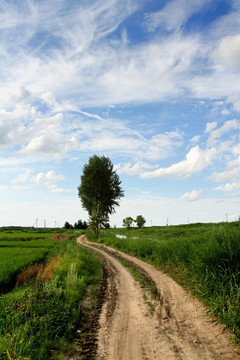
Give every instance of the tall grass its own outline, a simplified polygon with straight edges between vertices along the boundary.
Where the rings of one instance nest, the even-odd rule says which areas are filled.
[[[78,247],[73,239],[60,241],[51,251],[49,258],[62,260],[56,262],[52,272],[51,277],[44,281],[40,281],[38,277],[22,287],[12,292],[0,297],[0,359],[7,359],[7,350],[12,359],[30,359],[34,360],[49,359],[60,359],[59,352],[65,349],[68,343],[79,328],[82,312],[81,301],[82,301],[88,285],[93,284],[97,284],[101,278],[101,265],[91,253],[86,249]]]
[[[117,231],[102,231],[98,241],[114,247],[118,249],[131,254],[154,264],[158,267],[167,272],[183,285],[188,287],[192,291],[206,304],[212,313],[218,317],[218,319],[231,328],[236,337],[240,339],[240,222],[233,223],[211,224],[197,224],[140,229],[133,229],[129,231],[121,229],[119,233],[127,235],[127,239],[120,239],[115,237]]]

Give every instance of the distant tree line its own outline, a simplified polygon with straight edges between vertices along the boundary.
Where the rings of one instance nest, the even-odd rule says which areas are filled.
[[[130,229],[132,226],[134,222],[135,222],[138,228],[143,228],[145,223],[146,223],[146,222],[145,218],[141,215],[138,215],[135,220],[130,216],[125,218],[124,220],[123,218],[123,226],[127,228],[128,229]]]
[[[78,221],[74,223],[74,225],[71,224],[67,221],[65,222],[64,227],[66,229],[88,229],[88,226],[86,221],[82,221],[81,219],[79,220]]]

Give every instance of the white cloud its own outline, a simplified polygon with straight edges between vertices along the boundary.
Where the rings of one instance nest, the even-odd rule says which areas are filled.
[[[216,121],[214,122],[208,122],[206,125],[205,133],[211,132],[213,129],[217,127],[217,122]]]
[[[224,171],[220,172],[216,172],[212,174],[210,178],[214,181],[217,182],[234,181],[238,181],[240,177],[240,157],[237,158],[228,162]]]
[[[41,95],[40,97],[44,103],[48,104],[49,105],[54,106],[56,103],[56,99],[53,93],[49,91],[50,92],[47,92]]]
[[[56,175],[54,171],[49,171],[46,173],[41,172],[36,175],[37,176],[32,177],[32,180],[36,185],[43,186],[50,188],[54,187],[56,182],[64,179],[63,175]]]
[[[13,185],[22,185],[26,183],[28,181],[29,181],[30,176],[32,172],[33,171],[29,169],[27,170],[23,173],[19,174],[16,179],[15,178],[12,182]]]
[[[240,34],[237,35],[224,37],[220,42],[218,47],[214,52],[214,56],[220,60],[225,65],[229,68],[233,69],[238,70],[240,69]]]
[[[199,141],[201,137],[200,135],[197,135],[192,138],[190,140],[191,143],[195,143],[199,142]]]
[[[227,100],[225,101],[228,103],[234,104],[233,105],[234,110],[239,112],[240,110],[240,96],[239,94],[236,94],[228,96]]]
[[[180,201],[195,201],[203,197],[203,190],[201,189],[199,190],[193,190],[192,192],[188,192],[183,195],[180,197]]]
[[[212,148],[204,150],[200,150],[199,146],[195,146],[190,149],[186,156],[186,159],[170,166],[166,168],[160,168],[154,171],[150,172],[146,172],[141,175],[141,177],[146,178],[158,177],[171,176],[181,176],[188,177],[196,173],[203,171],[206,167],[210,165],[217,154],[216,148]]]
[[[25,172],[18,175],[17,178],[12,181],[12,185],[14,186],[14,189],[21,188],[21,185],[35,185],[48,188],[51,193],[61,194],[62,193],[68,193],[72,191],[67,189],[57,187],[56,182],[63,180],[64,180],[64,176],[62,175],[58,175],[53,171],[48,171],[47,173],[41,172],[36,175],[32,176],[33,170],[29,169],[28,168]]]
[[[123,165],[125,166],[122,166],[119,164],[116,165],[115,168],[119,174],[124,173],[130,176],[136,175],[140,175],[147,169],[151,169],[156,168],[156,165],[154,166],[147,163],[144,163],[140,162],[133,165],[132,166],[130,162],[127,163]]]
[[[234,120],[229,120],[224,123],[221,127],[217,129],[212,131],[208,139],[208,144],[211,145],[215,144],[217,139],[218,139],[227,133],[233,130],[240,130],[240,121],[233,119]]]
[[[30,96],[30,93],[24,86],[16,85],[13,87],[8,87],[10,88],[4,87],[0,87],[0,107],[11,107],[16,106],[16,104],[21,102],[23,101]]]
[[[78,148],[80,151],[103,152],[107,151],[112,154],[117,155],[122,155],[128,158],[134,159],[139,162],[146,160],[156,160],[166,158],[176,151],[176,149],[182,145],[182,133],[178,130],[152,135],[145,134],[145,130],[138,131],[131,128],[130,124],[124,123],[116,119],[105,119],[95,116],[91,117],[88,113],[86,122],[85,118],[78,122],[77,130],[75,134],[78,139]]]
[[[228,114],[229,116],[231,112],[229,110],[225,109],[221,111],[221,114],[225,116],[226,115],[227,116]]]
[[[214,190],[221,190],[219,191],[229,192],[234,191],[240,189],[240,182],[234,182],[230,183],[227,183],[223,185],[221,185],[215,188]]]
[[[60,194],[63,193],[69,193],[72,191],[68,189],[66,189],[54,187],[49,191],[52,193]]]
[[[13,114],[8,114],[8,112],[4,110],[0,110],[0,148],[11,146],[14,136],[19,128],[19,124],[16,118],[15,118]]]
[[[59,194],[64,193],[68,193],[72,191],[68,189],[59,188],[55,183],[59,181],[64,180],[64,176],[62,175],[58,175],[53,171],[49,171],[46,173],[41,172],[39,173],[31,179],[36,185],[46,187],[49,189],[51,193]]]

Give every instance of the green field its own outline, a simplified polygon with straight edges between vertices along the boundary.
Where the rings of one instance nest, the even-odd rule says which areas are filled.
[[[64,231],[63,229],[37,229],[31,228],[11,227],[2,227],[4,228],[0,228],[0,240],[12,240],[16,239],[19,240],[40,239],[44,239],[52,237],[55,234],[60,233]]]
[[[12,232],[6,231],[0,231],[0,265],[1,263],[0,272],[0,293],[1,293],[11,288],[14,284],[15,278],[17,273],[18,273],[29,265],[38,262],[43,261],[49,252],[51,248],[55,246],[56,240],[50,239],[53,237],[53,233],[44,233],[43,237],[41,233],[34,232],[34,237],[32,236],[32,232],[24,232],[16,231]],[[30,240],[34,238],[35,239],[41,239],[39,240]]]
[[[6,286],[12,282],[11,277],[31,263],[38,262],[44,259],[43,265],[40,269],[40,277],[36,276],[21,286],[0,296],[0,359],[27,359],[31,360],[62,359],[62,354],[66,352],[71,341],[77,330],[84,326],[84,322],[88,322],[88,311],[81,303],[90,285],[92,289],[91,294],[92,300],[101,278],[101,264],[91,253],[88,249],[80,248],[76,243],[74,237],[64,237],[58,241],[46,237],[45,239],[35,240],[6,240],[0,241],[0,277],[2,284]],[[19,232],[17,237],[14,232],[13,238],[24,238]],[[35,238],[40,238],[35,232]],[[5,232],[3,239],[7,238]]]
[[[240,222],[233,222],[231,223],[207,224],[195,224],[146,228],[140,229],[133,228],[129,230],[123,229],[118,229],[102,230],[97,241],[138,257],[155,265],[155,266],[168,273],[182,285],[202,300],[209,309],[209,311],[230,328],[238,339],[240,338]],[[94,240],[92,235],[89,232],[88,236]]]

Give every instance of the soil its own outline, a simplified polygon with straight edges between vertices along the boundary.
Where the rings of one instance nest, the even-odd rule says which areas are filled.
[[[106,277],[105,282],[105,289],[102,293],[101,307],[95,317],[95,323],[97,323],[91,331],[93,347],[91,351],[91,341],[85,343],[89,355],[85,357],[82,353],[80,359],[118,360],[240,360],[239,348],[230,341],[230,334],[223,326],[214,322],[212,318],[208,317],[206,310],[200,302],[186,291],[167,275],[162,273],[153,266],[126,254],[107,247],[103,247],[89,242],[83,234],[76,240],[80,245],[89,247],[103,256]],[[128,269],[120,263],[119,258],[123,259],[135,267],[137,271],[154,285],[158,295],[155,299],[151,298],[146,289],[142,289],[140,285],[132,276]]]

